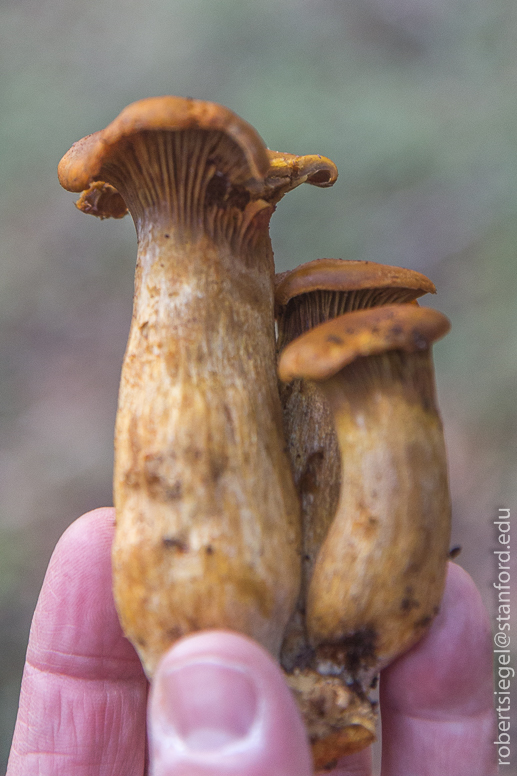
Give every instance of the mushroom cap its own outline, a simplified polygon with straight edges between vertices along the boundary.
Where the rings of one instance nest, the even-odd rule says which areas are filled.
[[[61,184],[67,191],[84,192],[77,204],[78,209],[102,218],[123,216],[127,210],[111,178],[110,165],[127,145],[136,142],[137,136],[151,132],[179,132],[191,129],[220,133],[233,142],[242,155],[242,163],[233,168],[230,180],[234,186],[244,186],[254,200],[262,199],[265,207],[273,208],[286,192],[305,182],[320,187],[331,187],[337,178],[337,168],[330,160],[319,155],[300,156],[268,150],[256,130],[229,109],[215,103],[189,98],[165,96],[141,100],[128,106],[103,130],[90,135],[75,143],[58,165],[58,176]],[[139,165],[146,169],[148,160],[144,159]]]
[[[264,142],[253,127],[227,108],[212,102],[173,96],[163,96],[144,99],[130,104],[105,129],[89,135],[75,143],[60,161],[58,168],[58,177],[63,188],[75,192],[80,192],[88,188],[93,181],[103,180],[101,171],[119,143],[145,131],[154,130],[167,130],[176,131],[192,128],[224,132],[242,149],[249,167],[250,177],[263,181],[270,167],[270,161]]]
[[[317,326],[290,343],[281,354],[278,367],[278,373],[281,380],[287,382],[299,377],[321,382],[328,379],[359,357],[375,355],[392,350],[411,352],[426,350],[432,343],[446,334],[450,327],[450,323],[446,316],[431,308],[424,308],[411,304],[386,306],[350,312]]]
[[[363,289],[399,287],[416,290],[416,297],[428,293],[437,293],[434,284],[424,275],[415,271],[362,260],[348,260],[329,258],[321,258],[306,263],[290,271],[277,274],[275,280],[275,302],[278,307],[284,306],[294,297],[317,290],[351,291]]]

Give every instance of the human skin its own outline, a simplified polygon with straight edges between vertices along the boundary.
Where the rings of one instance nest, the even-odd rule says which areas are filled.
[[[32,624],[15,733],[6,776],[143,776],[146,772],[146,722],[148,685],[136,653],[121,631],[112,599],[110,554],[114,528],[114,510],[107,508],[88,513],[72,524],[58,543],[47,572]],[[159,666],[149,704],[150,759],[153,776],[272,776],[310,776],[310,754],[300,717],[277,665],[264,650],[248,638],[230,632],[210,631],[185,637],[166,654]],[[383,730],[382,776],[496,776],[490,624],[479,594],[468,574],[451,562],[441,610],[424,639],[382,673],[380,698]],[[371,753],[367,750],[339,761],[333,776],[371,776]]]

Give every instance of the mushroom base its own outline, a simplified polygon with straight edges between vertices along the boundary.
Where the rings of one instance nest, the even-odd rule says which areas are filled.
[[[376,702],[369,700],[359,689],[347,685],[342,676],[325,676],[310,668],[296,669],[290,674],[286,674],[286,680],[295,697],[303,717],[311,744],[315,770],[327,770],[333,767],[338,759],[362,750],[374,741],[377,715]]]

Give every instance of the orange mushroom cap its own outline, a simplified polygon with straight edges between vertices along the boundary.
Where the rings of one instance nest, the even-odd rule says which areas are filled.
[[[331,258],[321,258],[306,263],[290,271],[277,274],[275,280],[275,301],[278,307],[285,306],[293,297],[319,290],[350,291],[375,288],[375,289],[400,287],[416,291],[415,297],[428,293],[437,293],[434,284],[424,275],[416,271],[363,260],[347,260]]]
[[[324,323],[305,333],[289,344],[281,354],[278,367],[278,373],[281,380],[287,383],[296,378],[303,378],[319,381],[328,379],[359,357],[375,355],[391,350],[413,352],[427,349],[432,343],[446,334],[450,327],[450,322],[443,314],[431,308],[424,308],[409,304],[380,307],[350,312]]]
[[[120,218],[127,212],[125,196],[121,199],[113,173],[120,160],[120,152],[125,152],[127,145],[138,145],[142,154],[141,136],[151,133],[184,132],[190,130],[218,133],[234,144],[238,153],[233,160],[226,159],[221,168],[217,150],[213,159],[204,159],[215,167],[214,184],[218,184],[217,175],[222,173],[234,187],[244,187],[253,200],[262,200],[262,204],[255,208],[254,212],[266,207],[273,208],[286,192],[305,182],[320,187],[332,186],[337,177],[337,169],[330,160],[318,155],[299,156],[268,150],[262,139],[253,127],[227,108],[215,103],[180,97],[165,96],[145,99],[129,105],[105,129],[88,136],[74,144],[58,165],[58,178],[65,189],[83,193],[77,205],[80,210],[104,218],[111,217]],[[151,163],[144,150],[140,161],[133,165],[132,174],[139,174],[148,183],[146,174]],[[195,168],[200,159],[193,159],[189,164],[190,173],[196,178]],[[199,148],[193,140],[192,153],[197,157]],[[160,172],[159,164],[154,167]]]
[[[245,154],[251,177],[262,181],[271,165],[264,142],[253,127],[227,108],[212,102],[173,96],[162,96],[144,99],[130,104],[105,129],[89,135],[75,143],[60,161],[58,168],[59,181],[64,188],[70,191],[79,192],[88,188],[93,181],[102,179],[102,167],[109,159],[114,149],[120,142],[144,131],[155,130],[168,130],[175,131],[193,128],[220,131],[232,138]]]

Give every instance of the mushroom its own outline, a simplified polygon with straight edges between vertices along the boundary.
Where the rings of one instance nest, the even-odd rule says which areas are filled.
[[[289,671],[305,662],[308,654],[303,613],[304,603],[315,559],[336,511],[340,491],[341,467],[339,448],[331,411],[316,382],[296,379],[280,388],[285,433],[292,464],[295,483],[300,498],[302,515],[302,587],[299,606],[288,628],[282,649],[282,665]],[[276,276],[275,302],[278,327],[278,351],[306,331],[345,312],[389,304],[409,302],[426,293],[436,293],[435,286],[426,276],[416,271],[364,261],[323,258],[312,261]]]
[[[121,216],[127,206],[136,226],[138,249],[133,316],[122,372],[115,436],[114,498],[116,510],[116,535],[113,552],[114,596],[124,632],[135,646],[150,678],[162,653],[180,636],[202,628],[230,628],[250,635],[278,657],[285,626],[296,603],[300,581],[300,539],[299,508],[283,438],[275,361],[273,286],[274,266],[268,228],[270,217],[283,194],[303,182],[330,187],[338,175],[333,163],[321,156],[300,157],[268,151],[256,131],[231,111],[213,103],[175,97],[146,98],[129,106],[104,130],[79,140],[62,159],[58,173],[63,188],[82,193],[77,207],[101,217]]]
[[[439,312],[405,303],[351,312],[315,327],[289,344],[280,356],[279,377],[286,382],[299,378],[317,382],[333,414],[341,455],[341,488],[336,514],[316,558],[306,594],[306,624],[308,640],[313,653],[312,671],[353,685],[359,696],[365,697],[379,670],[419,640],[437,613],[444,586],[450,531],[450,507],[444,439],[436,402],[430,344],[448,331],[450,322]],[[343,730],[329,726],[314,739],[315,755],[321,766],[347,752],[347,717],[343,715]],[[299,671],[300,680],[311,671]]]

